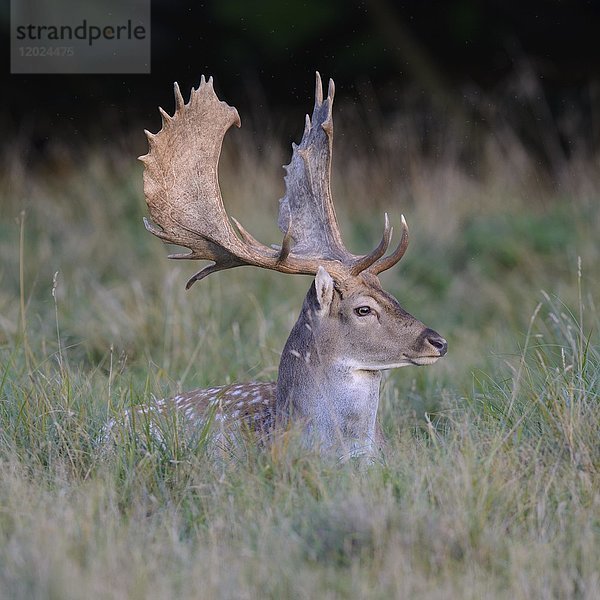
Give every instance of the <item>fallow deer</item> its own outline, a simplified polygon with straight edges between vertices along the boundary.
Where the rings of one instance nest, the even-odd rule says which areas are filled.
[[[332,110],[335,84],[330,79],[327,98],[323,99],[322,80],[317,72],[315,101],[312,118],[306,115],[304,134],[299,145],[293,144],[291,163],[285,167],[286,194],[280,201],[278,224],[284,236],[280,246],[266,247],[247,232],[238,221],[226,214],[216,173],[224,135],[232,125],[241,125],[237,110],[216,98],[211,78],[203,79],[186,104],[175,83],[175,112],[172,117],[161,108],[162,128],[156,135],[146,131],[150,151],[139,159],[144,163],[144,192],[153,224],[144,218],[146,229],[165,242],[188,248],[191,252],[168,256],[177,259],[199,259],[213,261],[189,279],[186,288],[215,272],[248,264],[289,274],[307,274],[315,277],[282,353],[276,382],[239,384],[196,390],[160,402],[160,408],[173,407],[194,422],[201,422],[213,406],[217,422],[242,423],[262,432],[292,422],[300,424],[303,443],[353,456],[372,453],[382,443],[377,418],[382,371],[409,365],[429,365],[447,353],[447,341],[406,312],[393,296],[382,289],[377,275],[398,263],[408,247],[408,229],[403,216],[400,245],[385,257],[393,233],[386,214],[382,240],[371,253],[359,256],[350,253],[342,242],[330,190],[333,131]]]

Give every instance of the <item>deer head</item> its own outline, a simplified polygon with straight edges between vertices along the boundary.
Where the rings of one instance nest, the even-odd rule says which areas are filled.
[[[241,126],[237,110],[218,100],[211,80],[202,79],[198,89],[193,89],[187,105],[175,83],[176,112],[171,116],[161,109],[163,127],[156,135],[146,132],[151,150],[139,159],[145,163],[144,190],[153,224],[145,219],[146,228],[164,241],[189,248],[190,253],[170,255],[176,259],[201,259],[213,261],[188,280],[187,287],[215,272],[246,264],[290,274],[308,274],[316,277],[306,297],[300,318],[292,331],[282,355],[277,386],[277,413],[287,418],[293,413],[308,420],[307,431],[329,446],[338,435],[359,445],[374,437],[381,371],[402,366],[431,364],[446,353],[447,343],[442,337],[405,312],[395,298],[382,289],[377,275],[398,263],[408,247],[408,226],[402,216],[400,241],[396,249],[386,256],[393,232],[386,213],[381,243],[370,253],[356,256],[344,248],[331,195],[330,182],[333,135],[332,109],[334,94],[333,80],[329,81],[328,96],[323,98],[321,78],[317,72],[313,117],[306,116],[304,134],[299,145],[294,144],[291,162],[286,167],[286,194],[280,201],[278,224],[284,236],[280,246],[264,246],[226,213],[218,186],[217,169],[224,134],[233,125]]]
[[[321,332],[320,337],[324,347],[339,349],[331,352],[337,362],[347,365],[350,370],[381,371],[411,365],[427,365],[435,362],[447,351],[447,343],[434,331],[427,328],[403,309],[395,298],[383,290],[378,278],[367,270],[339,283],[335,282],[324,269],[320,268],[315,279],[315,294],[318,304],[311,312],[312,328],[319,326]]]

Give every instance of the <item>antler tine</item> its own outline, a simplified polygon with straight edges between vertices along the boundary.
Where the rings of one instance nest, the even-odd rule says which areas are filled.
[[[230,217],[231,220],[235,225],[243,241],[248,244],[257,248],[261,248],[262,244],[251,235],[241,224],[236,218]]]
[[[185,103],[178,84],[177,82],[174,82],[174,87],[175,105],[176,109],[175,110],[176,113],[184,109]]]
[[[279,256],[278,257],[278,262],[282,263],[287,260],[291,251],[293,240],[291,233],[291,228],[288,228],[283,238]]]
[[[321,77],[319,71],[315,71],[315,108],[318,108],[322,104],[323,100],[323,90]]]
[[[187,282],[185,288],[187,290],[189,290],[195,282],[199,281],[211,274],[219,271],[237,267],[238,266],[242,266],[247,263],[240,261],[232,261],[232,264],[224,265],[223,263],[219,264],[216,263],[205,267],[191,277]],[[172,255],[168,258],[175,258],[177,257]]]
[[[374,262],[368,269],[368,271],[376,275],[392,267],[399,262],[404,255],[408,246],[409,240],[409,230],[404,215],[401,215],[402,229],[402,233],[400,241],[395,251],[391,254]]]
[[[357,275],[363,271],[366,270],[385,254],[389,246],[389,245],[393,231],[389,224],[388,214],[384,212],[384,231],[379,245],[369,254],[364,256],[356,261],[351,270],[351,275]]]

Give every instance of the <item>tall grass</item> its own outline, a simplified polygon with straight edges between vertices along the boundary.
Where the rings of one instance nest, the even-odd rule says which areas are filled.
[[[331,463],[290,441],[268,450],[247,446],[238,455],[214,460],[205,448],[205,431],[190,432],[175,414],[161,422],[161,440],[152,436],[148,421],[119,426],[117,443],[103,444],[103,425],[127,408],[182,389],[246,379],[274,380],[280,352],[310,280],[240,269],[213,276],[186,293],[183,284],[196,265],[167,263],[165,249],[142,229],[141,168],[130,159],[145,150],[125,141],[125,153],[90,150],[78,164],[67,152],[48,167],[26,172],[19,157],[4,157],[0,204],[0,598],[257,598],[268,597],[595,598],[600,596],[600,444],[598,311],[600,214],[596,171],[580,158],[564,159],[547,178],[522,147],[488,140],[473,173],[450,131],[439,131],[440,153],[419,146],[419,128],[404,120],[382,126],[371,150],[355,149],[348,121],[338,137],[334,192],[348,246],[361,252],[378,238],[379,212],[406,213],[413,237],[406,259],[383,281],[407,309],[450,339],[449,356],[432,368],[395,371],[385,379],[380,415],[389,443],[385,457],[375,465]],[[277,166],[288,155],[278,142],[266,140],[259,153],[241,133],[227,144],[220,178],[229,210],[267,243],[276,242],[275,200],[283,190]]]

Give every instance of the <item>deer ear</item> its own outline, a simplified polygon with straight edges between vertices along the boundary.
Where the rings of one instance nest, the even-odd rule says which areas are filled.
[[[321,266],[319,266],[315,278],[315,287],[317,299],[319,306],[319,311],[327,313],[333,300],[334,288],[334,281],[327,271]]]

